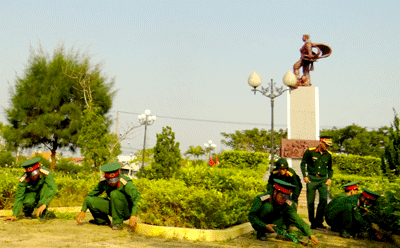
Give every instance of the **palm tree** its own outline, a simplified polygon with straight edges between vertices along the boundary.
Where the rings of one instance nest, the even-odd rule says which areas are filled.
[[[196,165],[196,160],[197,160],[199,156],[204,155],[205,153],[204,149],[200,146],[194,147],[195,146],[190,146],[188,150],[183,154],[188,157],[189,157],[193,156],[194,158],[194,162]]]

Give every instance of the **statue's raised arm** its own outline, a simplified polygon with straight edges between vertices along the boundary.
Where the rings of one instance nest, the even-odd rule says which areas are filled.
[[[328,57],[332,51],[330,47],[324,44],[320,43],[311,43],[309,35],[303,35],[303,40],[305,43],[300,50],[301,55],[300,60],[295,63],[293,67],[294,73],[297,79],[297,84],[292,88],[296,88],[300,86],[311,86],[310,77],[309,72],[313,70],[313,63],[319,59]],[[303,74],[301,77],[299,71],[302,66],[303,68]],[[313,51],[314,47],[317,51]]]

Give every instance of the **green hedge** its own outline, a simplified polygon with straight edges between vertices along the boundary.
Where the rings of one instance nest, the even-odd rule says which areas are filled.
[[[219,229],[247,222],[248,220],[247,216],[253,200],[255,196],[259,193],[254,189],[250,191],[241,189],[236,191],[226,192],[224,193],[216,189],[208,189],[191,186],[187,186],[183,181],[175,179],[168,180],[152,180],[142,179],[135,182],[141,193],[141,200],[139,203],[139,210],[138,215],[145,223],[164,226],[188,227],[192,228],[211,229]]]
[[[258,170],[261,166],[263,169],[267,168],[269,162],[269,154],[267,153],[256,152],[236,151],[225,151],[220,154],[219,160],[220,158],[220,163],[219,167],[224,168],[250,169]]]
[[[369,176],[367,177],[375,176],[379,176],[382,174],[381,169],[381,159],[379,158],[369,156],[347,155],[335,155],[335,153],[332,157],[333,162],[334,170],[342,174],[346,174],[364,176]]]
[[[262,190],[262,187],[267,184],[262,181],[263,172],[262,175],[256,171],[250,170],[241,170],[230,168],[222,168],[206,166],[198,167],[186,167],[181,169],[174,178],[184,181],[187,186],[194,186],[199,188],[208,189],[216,189],[222,192],[233,191],[239,190],[241,188],[247,190],[255,189]]]

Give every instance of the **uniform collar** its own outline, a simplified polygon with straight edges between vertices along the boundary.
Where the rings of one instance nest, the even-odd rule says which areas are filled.
[[[328,150],[327,150],[323,152],[320,150],[319,149],[319,145],[315,150],[315,152],[317,152],[321,154],[321,155],[325,153],[328,153]]]

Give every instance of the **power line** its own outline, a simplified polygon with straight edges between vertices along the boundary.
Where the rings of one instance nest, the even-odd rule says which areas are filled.
[[[267,126],[267,127],[271,126],[271,124],[261,123],[239,122],[226,121],[210,120],[204,119],[184,118],[180,117],[162,116],[158,116],[157,114],[157,118],[173,119],[178,120],[193,121],[202,122],[217,123],[230,124],[243,125],[262,126]],[[348,126],[338,126],[334,125],[336,126],[320,126],[320,128],[325,129],[340,128],[344,128]],[[117,112],[127,114],[131,114],[140,115],[140,113],[129,112],[123,111],[115,111]],[[276,126],[283,127],[287,127],[287,125],[281,124],[273,124]],[[373,129],[378,129],[382,127],[364,127],[366,128]]]
[[[239,122],[224,121],[212,120],[201,119],[187,118],[176,117],[166,116],[161,116],[157,115],[157,118],[162,118],[180,120],[193,121],[204,122],[215,123],[234,124],[247,125],[270,126],[270,124],[260,123]],[[139,113],[128,112],[122,111],[116,111],[120,113],[130,114],[134,114],[139,115]],[[285,125],[276,125],[279,126],[287,126]]]

